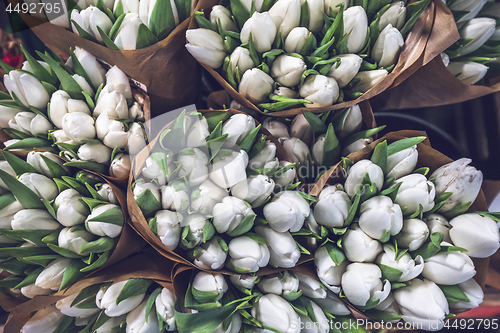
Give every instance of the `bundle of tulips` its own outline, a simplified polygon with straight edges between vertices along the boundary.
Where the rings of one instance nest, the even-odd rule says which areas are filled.
[[[323,1],[280,0],[276,1],[249,1],[236,0],[212,7],[208,20],[201,11],[194,14],[200,28],[188,30],[186,34],[188,51],[201,63],[213,69],[221,69],[229,84],[245,98],[265,112],[282,110],[292,106],[312,108],[327,106],[357,98],[383,80],[395,66],[406,36],[429,2],[425,0],[408,3],[401,1]]]
[[[29,152],[27,162],[5,151],[2,156],[6,159],[0,162],[0,253],[1,259],[0,268],[9,275],[0,282],[2,289],[15,295],[20,293],[26,297],[31,298],[37,295],[46,295],[68,287],[85,275],[97,269],[106,263],[117,246],[126,218],[122,209],[123,204],[122,193],[113,185],[108,184],[101,178],[85,171],[72,172],[70,168],[64,166],[60,158],[49,152]]]
[[[37,53],[45,61],[38,61],[25,52],[27,60],[21,70],[16,70],[4,63],[0,63],[8,74],[4,75],[4,83],[10,94],[0,93],[0,126],[13,139],[3,142],[8,149],[42,149],[57,152],[68,161],[65,166],[81,167],[117,178],[127,177],[130,169],[130,161],[129,154],[135,154],[145,146],[145,136],[142,122],[149,109],[144,110],[134,98],[141,93],[132,88],[128,78],[116,65],[106,70],[93,55],[80,48],[76,48],[66,64],[57,63],[49,54]]]

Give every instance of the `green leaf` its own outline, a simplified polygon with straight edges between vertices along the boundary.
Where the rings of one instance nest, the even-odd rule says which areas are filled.
[[[157,37],[158,40],[162,40],[168,36],[176,27],[174,16],[171,5],[170,0],[157,0],[149,19],[149,26],[153,35]]]
[[[354,197],[352,203],[351,207],[350,207],[348,215],[344,221],[344,222],[343,226],[346,227],[350,225],[351,224],[358,209],[361,197],[361,193],[357,192]]]
[[[21,44],[21,48],[33,72],[37,79],[43,83],[47,83],[53,86],[59,85],[58,84],[58,80],[53,77],[36,59],[27,52],[26,51],[22,45]]]
[[[402,182],[400,182],[380,192],[380,195],[386,196],[390,197],[393,202],[395,202],[400,186],[401,188]]]
[[[112,318],[106,315],[104,310],[100,312],[100,313],[92,328],[91,332],[94,332],[108,321],[108,320]]]
[[[405,37],[410,31],[414,24],[417,20],[421,14],[429,4],[431,0],[419,0],[421,1],[417,1],[410,4],[406,7],[406,15],[407,19],[405,24],[401,30],[401,34]]]
[[[27,137],[5,148],[6,150],[19,149],[35,149],[39,148],[50,147],[53,143],[49,141],[48,140],[36,137]]]
[[[304,27],[308,28],[309,26],[309,6],[307,0],[306,0],[302,3],[301,8],[301,10],[299,27]]]
[[[14,240],[21,242],[29,241],[33,243],[37,246],[43,247],[47,245],[42,241],[42,239],[53,232],[53,230],[28,230],[0,230],[0,234],[3,234]]]
[[[146,306],[145,320],[147,324],[148,322],[148,318],[157,297],[161,292],[162,290],[162,288],[156,288],[149,296]]]
[[[38,276],[44,269],[43,267],[39,267],[30,273],[23,281],[16,285],[13,289],[20,289],[20,288],[34,284]]]
[[[82,195],[82,196],[87,197],[91,196],[87,189],[82,183],[78,182],[75,178],[67,176],[61,176],[62,180],[66,182],[70,186]]]
[[[458,301],[470,302],[470,300],[458,285],[438,285],[439,287],[443,292],[446,297],[454,299]]]
[[[204,116],[207,122],[210,132],[213,132],[216,128],[220,122],[224,122],[226,120],[230,117],[231,117],[232,113],[231,111],[211,111],[209,112],[204,114]],[[223,134],[221,133],[215,137],[218,137]]]
[[[438,211],[438,213],[442,215],[448,219],[449,220],[457,216],[465,213],[473,203],[472,201],[468,201],[470,202],[462,203],[445,212]]]
[[[427,167],[423,167],[418,169],[417,169],[413,171],[413,174],[421,174],[425,176],[427,176],[427,175],[430,171],[431,170]]]
[[[112,250],[115,246],[115,240],[111,238],[107,237],[100,237],[100,238],[94,241],[89,242],[82,246],[82,247],[79,253],[80,254],[100,253]]]
[[[89,85],[95,89],[99,88],[98,87],[94,87],[92,82],[88,74],[73,51],[73,50],[70,49],[70,55],[75,73],[83,77]]]
[[[80,272],[88,272],[96,269],[102,266],[106,263],[109,258],[111,251],[107,251],[107,252],[102,253],[97,260],[90,265],[80,269]]]
[[[40,156],[45,163],[47,167],[52,175],[52,178],[61,178],[61,177],[69,175],[67,171],[59,164],[47,157],[42,154]]]
[[[49,56],[37,51],[37,54],[49,65],[60,81],[61,89],[65,91],[74,99],[84,100],[84,97],[82,93],[82,89],[72,76],[66,71],[53,59]]]
[[[201,28],[208,29],[214,31],[214,32],[218,32],[215,26],[210,21],[206,19],[203,12],[201,11],[195,11],[193,15],[200,29]]]
[[[60,285],[59,291],[63,290],[70,286],[85,275],[86,274],[79,271],[87,265],[84,263],[79,259],[72,259],[67,267],[64,272],[63,275],[61,286]]]
[[[230,4],[231,8],[230,9],[240,29],[242,28],[244,24],[250,17],[250,13],[246,8],[241,1],[242,0],[230,0]]]
[[[389,313],[388,312],[374,309],[370,309],[362,313],[371,319],[379,322],[382,321],[387,322],[394,321],[398,320],[402,318],[401,316],[397,316]]]
[[[0,68],[1,66],[3,70],[8,74],[10,71],[15,70],[15,68],[9,65],[2,60],[0,60]]]
[[[269,245],[269,243],[262,237],[252,232],[249,232],[244,235],[244,236],[249,238],[260,244]]]
[[[30,189],[25,185],[9,174],[2,170],[0,170],[0,177],[16,198],[21,204],[24,208],[29,209],[44,209],[45,206],[37,195]]]
[[[87,222],[102,222],[116,225],[123,226],[124,224],[124,218],[122,209],[118,206],[116,206],[109,209],[97,216],[87,220]]]
[[[261,127],[261,124],[260,124],[256,127],[242,139],[239,145],[240,149],[244,150],[247,153],[249,153],[251,149],[254,144],[256,138]]]
[[[14,275],[22,275],[27,269],[31,267],[31,265],[13,258],[10,260],[0,262],[0,269],[2,269]]]
[[[387,145],[387,141],[384,140],[384,141],[378,144],[377,145],[374,150],[371,159],[372,162],[380,167],[385,175],[387,174],[387,162],[388,156],[387,149],[388,149]]]
[[[416,258],[419,254],[424,260],[433,256],[439,252],[441,248],[441,243],[444,239],[444,234],[440,232],[435,232],[430,235],[430,242],[423,245],[420,248],[410,254],[414,258]]]
[[[109,38],[112,42],[116,37],[118,33],[122,23],[126,15],[126,13],[121,13],[120,15],[120,10],[119,6],[121,6],[121,10],[123,11],[123,8],[122,1],[119,1],[119,2],[116,9],[115,10],[115,15],[117,15],[117,18],[110,30],[109,34]]]
[[[409,148],[413,146],[418,144],[426,139],[426,137],[422,136],[418,137],[415,137],[402,139],[394,142],[389,145],[388,144],[387,150],[388,156],[390,156],[394,154]]]
[[[161,204],[152,193],[149,189],[147,189],[136,198],[136,202],[141,209],[145,217],[148,217],[155,214],[157,211],[161,209]]]
[[[118,46],[114,43],[112,39],[99,27],[101,26],[96,26],[97,29],[106,47],[112,50],[119,50]],[[97,98],[96,99],[97,101]]]
[[[65,248],[60,247],[54,244],[47,244],[48,247],[55,252],[60,255],[64,257],[74,259],[81,258],[81,255],[78,254],[72,251]]]
[[[25,262],[45,267],[49,265],[54,259],[58,259],[62,257],[56,254],[44,254],[42,255],[35,255],[24,257],[20,260],[26,261]],[[52,250],[51,253],[53,253]]]
[[[311,112],[306,110],[302,110],[302,112],[304,116],[314,132],[319,135],[327,132],[327,127],[321,119],[315,114]]]
[[[345,147],[351,144],[360,139],[362,139],[370,137],[374,135],[382,130],[387,126],[384,125],[382,126],[364,131],[358,132],[350,136],[343,142],[343,146]]]
[[[158,42],[159,40],[148,28],[143,22],[139,26],[138,30],[136,46],[136,49],[141,49],[154,44]]]
[[[2,154],[4,158],[9,164],[16,173],[18,176],[23,174],[26,173],[38,173],[38,172],[35,168],[25,161],[18,157],[6,151],[2,151]]]
[[[382,264],[378,264],[382,272],[382,274],[383,278],[388,280],[392,282],[400,279],[403,273],[401,270]]]
[[[152,280],[136,278],[133,278],[128,280],[118,296],[115,304],[118,305],[122,301],[131,297],[137,296],[145,293],[153,281]]]
[[[323,155],[322,161],[322,165],[329,168],[336,164],[340,159],[341,151],[341,147],[338,139],[335,133],[333,125],[331,123],[328,125],[328,129],[325,136]]]
[[[293,301],[290,301],[289,303],[297,313],[304,315],[307,315],[307,310],[305,305],[303,301],[305,298],[304,297],[300,297]]]
[[[77,296],[73,301],[70,306],[72,307],[75,306],[84,300],[89,299],[87,298],[93,297],[97,294],[101,287],[100,283],[96,284],[94,284],[87,287],[81,290]]]
[[[288,100],[284,101],[269,103],[264,103],[258,104],[259,107],[266,110],[274,112],[283,110],[289,107],[294,106],[300,104],[310,104],[314,103],[306,99],[300,99],[288,98],[286,99]],[[269,94],[272,95],[274,94]]]
[[[250,53],[250,57],[251,57],[253,61],[255,66],[258,67],[261,63],[259,54],[256,49],[253,40],[252,33],[250,32],[248,44],[248,48]]]
[[[335,245],[329,242],[324,245],[327,250],[329,255],[332,260],[337,266],[341,264],[346,258],[342,250]]]

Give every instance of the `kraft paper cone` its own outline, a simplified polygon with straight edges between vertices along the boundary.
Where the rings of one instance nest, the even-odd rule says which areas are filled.
[[[194,102],[197,94],[200,77],[200,70],[195,60],[185,49],[185,33],[191,20],[187,19],[174,29],[168,37],[151,46],[142,49],[125,51],[119,50],[112,50],[102,45],[83,38],[72,32],[61,27],[48,23],[26,14],[19,13],[31,29],[47,47],[63,60],[69,59],[69,48],[81,47],[112,66],[116,65],[129,76],[145,85],[155,111],[160,114]],[[20,0],[12,0],[13,4]]]
[[[308,111],[317,113],[332,110],[342,109],[359,103],[374,97],[391,88],[397,86],[438,54],[442,52],[459,38],[454,19],[447,7],[438,0],[433,0],[421,15],[414,25],[407,37],[396,65],[392,72],[378,84],[374,87],[355,100],[318,108],[308,108]],[[222,86],[236,102],[249,109],[262,113],[260,109],[240,94],[227,82],[221,69],[214,70],[205,65],[201,64]],[[304,107],[274,112],[269,112],[268,115],[277,116],[290,116],[299,114]],[[220,2],[217,0],[201,0],[199,4],[204,8],[210,8],[204,12],[210,14],[210,9]],[[193,29],[198,28],[197,21],[193,20],[188,29]],[[435,26],[440,31],[434,31]]]

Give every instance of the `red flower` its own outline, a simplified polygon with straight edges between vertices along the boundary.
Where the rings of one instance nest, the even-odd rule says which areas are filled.
[[[6,52],[2,60],[9,65],[15,68],[19,65],[22,60],[21,56],[18,54],[7,52]]]

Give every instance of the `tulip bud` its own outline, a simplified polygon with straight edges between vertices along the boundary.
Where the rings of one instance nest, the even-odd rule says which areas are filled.
[[[90,213],[87,206],[82,201],[83,196],[79,194],[76,190],[72,189],[66,189],[59,194],[55,199],[54,204],[54,210],[55,210],[57,219],[63,226],[68,227],[84,223],[87,217]]]
[[[21,69],[29,72],[34,74],[34,72],[31,66],[28,61],[24,61]],[[38,59],[38,63],[45,69],[49,71],[50,69],[50,67],[46,62],[39,60]]]
[[[147,182],[146,183],[144,179],[138,179],[135,183],[133,190],[134,198],[135,199],[137,199],[141,194],[147,190],[149,190],[153,195],[158,202],[159,203],[161,203],[161,196],[159,188],[156,184],[151,182]]]
[[[163,288],[161,292],[157,297],[155,301],[156,310],[158,315],[166,325],[166,331],[175,331],[176,326],[175,319],[175,308],[176,298],[174,294],[169,290],[167,288]]]
[[[334,78],[321,75],[309,75],[306,79],[301,87],[299,92],[300,96],[314,103],[311,104],[305,104],[305,108],[312,108],[326,106],[331,105],[336,102],[339,96],[339,86]]]
[[[96,134],[96,130],[94,126],[94,119],[86,113],[80,112],[73,112],[64,115],[62,119],[62,128],[67,136],[71,139],[78,144],[82,144],[83,140],[87,140],[94,139]]]
[[[398,289],[394,291],[394,296],[400,308],[402,315],[404,321],[413,325],[420,327],[425,330],[439,330],[443,328],[445,316],[449,313],[448,303],[444,294],[438,286],[434,282],[427,280],[413,279],[410,285]]]
[[[277,332],[289,332],[291,333],[300,332],[300,318],[290,304],[283,298],[274,294],[266,294],[258,299],[254,304],[251,312],[253,317],[264,326],[270,327]]]
[[[288,154],[291,158],[293,163],[306,163],[307,157],[310,153],[308,146],[302,141],[298,137],[294,137],[285,139],[282,143],[283,147]]]
[[[404,282],[412,280],[422,273],[424,266],[424,261],[420,255],[414,259],[407,253],[406,253],[398,259],[396,261],[396,253],[390,248],[386,244],[383,248],[384,252],[379,255],[376,260],[376,263],[387,266],[402,272],[401,275],[397,281],[400,282]]]
[[[378,65],[385,68],[389,67],[396,63],[401,49],[404,44],[404,40],[403,37],[397,28],[395,28],[389,23],[381,32],[377,39],[375,43],[371,54],[373,59],[378,62]]]
[[[202,117],[203,118],[196,120],[190,127],[190,131],[188,135],[187,133],[187,138],[186,143],[187,147],[195,147],[207,144],[206,143],[206,139],[210,134],[206,118]],[[141,131],[141,136],[145,146],[144,136]],[[142,132],[142,127],[141,130]]]
[[[12,219],[11,224],[13,230],[54,230],[59,229],[60,225],[57,221],[53,219],[49,212],[39,209],[22,209],[15,214]]]
[[[116,36],[114,42],[117,47],[121,50],[135,50],[137,43],[139,25],[143,24],[136,11],[131,13],[127,13],[124,18],[122,23],[119,28]]]
[[[58,290],[62,282],[63,275],[71,260],[67,258],[60,258],[54,260],[47,266],[43,270],[38,276],[35,281],[35,285],[41,288],[47,289]]]
[[[337,56],[333,58],[340,58],[340,65],[337,67],[334,63],[334,66],[328,72],[327,76],[334,78],[337,82],[339,87],[343,88],[349,84],[359,71],[363,60],[362,58],[355,54],[346,54]]]
[[[273,20],[277,31],[281,31],[283,39],[286,39],[288,35],[293,28],[298,27],[300,22],[301,8],[301,4],[299,0],[279,0],[270,8],[269,13]]]
[[[101,326],[93,333],[112,333],[116,332],[116,328],[120,326],[126,319],[126,315],[122,315],[122,316],[115,317],[111,317]]]
[[[97,293],[96,298],[96,305],[101,309],[103,309],[105,314],[110,317],[117,317],[128,313],[140,305],[143,300],[146,294],[144,293],[127,298],[123,300],[117,304],[117,299],[120,294],[127,283],[128,279],[124,281],[116,282],[114,283],[106,289],[102,289]]]
[[[221,159],[215,158],[210,167],[210,172],[209,177],[212,182],[222,188],[229,188],[246,179],[246,170],[248,163],[248,154],[243,150],[238,151],[233,151],[231,155]]]
[[[108,147],[100,143],[95,143],[86,143],[79,147],[78,152],[77,152],[79,159],[83,160],[94,161],[98,163],[104,164],[108,164],[110,161],[112,150]]]
[[[426,223],[418,219],[408,219],[403,221],[403,226],[400,232],[397,236],[398,246],[409,249],[409,251],[414,251],[418,249],[427,239],[429,235],[429,230]]]
[[[375,184],[378,190],[381,190],[384,182],[384,177],[382,169],[380,167],[369,160],[362,160],[357,162],[349,169],[348,174],[344,187],[347,194],[352,198],[360,188],[363,184],[363,180],[367,175],[371,182]]]
[[[358,306],[365,306],[371,303],[379,304],[387,298],[391,290],[391,285],[388,280],[382,281],[382,273],[380,269],[377,265],[368,263],[352,263],[347,266],[346,271],[342,276],[342,290],[351,303]]]
[[[486,74],[489,68],[489,67],[479,63],[470,61],[458,62],[460,61],[451,61],[447,67],[449,71],[465,84],[473,85],[482,79]]]
[[[218,233],[230,233],[238,227],[242,221],[249,216],[254,215],[253,210],[246,205],[244,201],[234,196],[227,196],[221,202],[216,204],[213,209],[213,224]]]
[[[279,165],[280,169],[275,173],[275,183],[277,188],[281,190],[285,189],[285,187],[292,183],[295,178],[296,174],[296,172],[295,167],[293,167],[284,172],[281,170],[285,167],[291,164],[293,164],[292,163],[285,161],[280,161]]]
[[[397,1],[392,3],[386,11],[381,15],[379,23],[379,31],[383,31],[389,23],[398,30],[402,29],[406,21],[406,9],[404,1]]]
[[[116,113],[110,109],[106,109],[96,120],[95,125],[97,136],[103,143],[105,145],[111,148],[115,148],[126,149],[128,142],[128,134],[125,129],[124,123],[117,120]]]
[[[472,278],[464,282],[457,284],[464,293],[469,300],[469,302],[464,301],[452,302],[449,303],[450,308],[455,309],[470,309],[478,307],[482,303],[484,298],[484,294],[482,289],[480,285]]]
[[[432,234],[436,232],[441,232],[444,236],[444,241],[450,243],[452,243],[451,239],[449,235],[449,231],[451,227],[447,219],[442,216],[438,214],[431,214],[426,217],[425,216],[423,220],[427,225],[429,230],[429,234]]]
[[[268,242],[270,257],[269,264],[276,267],[290,268],[295,266],[300,257],[300,251],[291,234],[287,232],[280,233],[267,226],[258,226],[254,229],[258,235],[262,237]]]
[[[113,25],[113,23],[109,17],[99,9],[96,7],[92,6],[78,12],[75,8],[71,13],[71,20],[73,20],[84,30],[93,37],[100,43],[103,43],[103,40],[97,28],[100,27],[104,33],[108,35]],[[74,33],[80,35],[73,22],[71,25]]]
[[[54,181],[43,175],[35,173],[26,172],[19,176],[18,180],[23,184],[33,191],[36,195],[45,200],[50,201],[54,199],[58,194],[58,190],[57,186]]]
[[[50,133],[50,137],[52,137],[54,141],[55,142],[59,142],[71,144],[76,144],[71,138],[67,136],[63,130],[62,129],[60,130],[56,130]]]
[[[228,245],[229,251],[229,260],[227,264],[228,268],[239,273],[253,273],[259,270],[259,268],[267,266],[270,259],[270,252],[267,245],[258,242],[249,237],[243,236],[231,239]]]
[[[217,28],[219,27],[219,20],[223,30],[228,31],[233,31],[238,32],[238,28],[232,19],[232,13],[228,9],[220,5],[216,5],[212,7],[210,15],[210,20],[213,25]]]
[[[300,195],[294,191],[283,191],[275,195],[272,201],[265,206],[263,211],[265,219],[266,219],[270,227],[276,231],[281,232],[289,231],[292,232],[298,232],[302,227],[306,218],[309,216],[311,211],[308,202]]]
[[[22,104],[28,107],[32,106],[39,109],[45,109],[49,101],[50,97],[41,82],[32,75],[20,72],[21,71],[13,70],[4,75],[4,84],[11,97],[15,94]]]
[[[389,156],[387,162],[387,168],[388,172],[386,178],[400,178],[409,174],[413,171],[417,163],[418,157],[418,153],[417,146],[415,145],[411,147],[398,152]]]
[[[299,84],[301,79],[302,75],[307,68],[305,62],[300,58],[292,56],[286,55],[279,55],[275,60],[272,65],[271,70],[271,76],[279,83],[285,86],[289,87],[293,87]]]
[[[64,161],[57,156],[49,152],[30,151],[26,157],[26,161],[31,165],[39,172],[47,177],[54,178],[54,176],[44,160],[42,156],[56,163],[69,173],[69,168],[64,166]]]
[[[226,56],[222,38],[218,33],[209,29],[200,28],[198,29],[190,29],[186,31],[186,37],[187,41],[186,48],[197,60],[211,68],[216,69],[222,66],[223,61]]]
[[[93,112],[93,116],[99,119],[102,114],[107,110],[109,119],[106,123],[104,117],[98,121],[103,123],[102,128],[102,134],[97,134],[104,137],[109,130],[106,128],[109,127],[108,121],[109,122],[116,119],[128,119],[128,113],[127,102],[124,95],[116,91],[111,91],[107,92],[108,89],[113,89],[116,87],[111,85],[106,85],[104,89],[101,92],[97,101],[96,106]]]
[[[231,55],[230,58],[232,73],[235,73],[237,66],[241,73],[245,73],[246,71],[255,67],[254,63],[250,55],[250,53],[248,49],[239,46],[235,48],[235,49]]]
[[[228,289],[228,285],[225,280],[223,274],[213,274],[205,272],[199,272],[195,277],[192,283],[193,296],[198,303],[210,303],[219,301],[223,296]]]
[[[274,137],[279,138],[284,137],[286,138],[290,136],[288,132],[288,127],[282,122],[278,120],[271,120],[271,118],[267,118],[263,121],[262,125],[265,129],[269,131]],[[249,165],[252,165],[251,161]],[[273,147],[276,148],[276,146]]]
[[[58,310],[64,315],[76,318],[83,318],[91,316],[96,314],[101,310],[98,308],[78,308],[77,305],[71,306],[72,302],[75,300],[79,293],[74,293],[74,294],[66,297],[57,301],[55,305]]]
[[[85,102],[80,100],[71,99],[68,93],[62,90],[58,90],[51,96],[50,103],[50,111],[49,115],[50,119],[58,128],[62,128],[62,119],[65,114],[73,112],[82,112],[90,115],[90,110]]]
[[[51,332],[55,331],[65,316],[55,307],[56,306],[51,305],[49,306],[37,311],[34,316],[29,319],[24,325],[21,329],[20,333],[30,333]]]
[[[109,184],[97,184],[96,187],[97,193],[106,201],[115,204],[119,203],[118,202],[116,196],[111,187]]]
[[[255,122],[254,118],[246,114],[239,113],[233,115],[223,124],[222,129],[222,135],[226,134],[228,135],[224,143],[225,146],[230,147],[240,144],[243,139],[255,128]]]
[[[117,237],[121,232],[124,222],[123,214],[121,209],[119,206],[112,204],[102,204],[92,209],[92,213],[88,216],[85,222],[87,230],[98,236],[106,236],[112,238]],[[114,209],[113,219],[112,221],[104,220],[100,221],[101,214],[110,213],[108,212]]]
[[[303,27],[294,27],[290,32],[287,37],[285,41],[284,48],[287,53],[299,53],[306,41],[312,34],[307,28]]]
[[[315,332],[320,333],[326,333],[330,332],[330,327],[333,323],[331,319],[327,319],[326,315],[320,306],[315,303],[316,299],[314,301],[310,301],[310,309],[306,315],[298,313],[301,321],[300,326],[307,328],[301,331]]]
[[[363,71],[358,73],[353,79],[354,80],[358,79],[359,81],[352,89],[352,91],[357,92],[365,93],[384,79],[388,75],[388,71],[384,69],[376,69],[378,70]]]
[[[274,189],[275,185],[274,180],[265,175],[258,175],[254,176],[251,176],[244,180],[238,183],[231,188],[231,192],[233,196],[241,199],[249,203],[253,207],[257,207],[263,205],[267,200],[270,196]]]
[[[217,270],[222,268],[226,260],[227,255],[226,250],[228,249],[223,249],[219,242],[219,237],[216,236],[206,243],[202,243],[198,246],[194,248],[193,255],[194,258],[193,263],[197,266],[203,269],[210,269]]]
[[[199,212],[205,215],[212,215],[212,212],[215,205],[223,200],[229,194],[225,190],[213,184],[210,180],[206,180],[196,189],[191,193],[191,210],[194,212]]]
[[[459,54],[463,56],[471,53],[477,50],[487,41],[488,41],[495,31],[496,23],[495,19],[482,17],[471,19],[461,30],[460,35],[461,39],[466,40],[473,39],[459,50]]]
[[[355,6],[349,8],[345,10],[343,14],[344,28],[344,32],[346,40],[347,47],[350,53],[359,53],[364,47],[366,43],[366,39],[368,31],[368,19],[365,10],[360,6]]]
[[[449,8],[453,11],[457,11],[465,14],[458,17],[460,17],[457,21],[456,20],[457,24],[468,21],[476,17],[484,6],[489,0],[472,0],[474,1],[466,0],[459,0],[457,1],[451,2]],[[493,8],[489,7],[488,10],[488,14],[495,18],[495,15],[489,11]]]
[[[258,281],[260,281],[260,277],[256,276],[246,275],[230,275],[229,277],[231,282],[233,286],[240,287],[242,288],[251,290]]]
[[[162,242],[168,249],[172,251],[176,249],[179,242],[180,237],[181,233],[181,227],[180,225],[182,218],[179,214],[168,210],[159,210],[155,215],[157,226],[157,234]]]
[[[89,242],[93,240],[94,235],[82,229],[76,228],[65,228],[60,231],[58,238],[58,246],[69,250],[79,254],[83,246]]]
[[[394,316],[401,317],[401,312],[392,292],[391,292],[387,298],[383,301],[378,304],[375,308],[377,310],[382,311],[388,314],[390,314]],[[395,319],[390,322],[395,323],[399,321],[399,319]]]
[[[314,217],[318,224],[322,225],[329,228],[336,228],[343,227],[344,221],[347,217],[351,206],[351,200],[344,191],[339,190],[334,186],[328,186],[321,191],[319,198],[314,208]]]
[[[449,57],[446,53],[442,52],[441,54],[441,58],[443,62],[446,68],[448,66],[450,62],[450,58]]]
[[[125,73],[120,69],[116,66],[112,66],[106,73],[106,87],[109,93],[116,92],[123,96],[127,100],[131,100],[133,96],[132,95],[129,79]]]
[[[335,293],[339,293],[340,290],[341,278],[345,271],[348,263],[348,261],[344,260],[338,265],[333,261],[331,257],[326,248],[327,247],[322,246],[317,249],[314,256],[314,261],[316,266],[317,274],[321,282],[331,290]]]
[[[95,56],[88,52],[84,48],[76,47],[74,52],[77,58],[87,74],[92,83],[93,88],[97,90],[99,86],[105,82],[105,77],[106,71],[97,60]],[[104,31],[105,28],[101,26]],[[52,102],[51,104],[51,110],[52,108]],[[99,37],[101,35],[98,33]]]
[[[322,299],[326,298],[327,294],[325,289],[316,278],[302,273],[296,272],[295,274],[299,280],[299,288],[302,292],[303,295],[313,299]]]
[[[249,43],[250,34],[252,34],[252,41],[258,53],[263,53],[271,49],[277,33],[277,27],[273,19],[271,12],[260,13],[256,11],[252,15],[244,24],[241,30],[240,39],[242,43]],[[293,1],[299,5],[299,20],[300,18],[300,4],[299,0],[295,0]],[[286,36],[282,33],[283,38],[286,38]]]
[[[181,247],[185,249],[191,249],[198,245],[203,241],[204,229],[207,223],[209,223],[205,217],[201,215],[197,214],[192,214],[187,216],[184,221],[183,218],[180,214],[177,214],[177,219],[181,220],[181,227],[188,227],[187,230],[188,230],[185,236],[186,237],[182,236],[182,242]],[[170,214],[171,220],[174,216]],[[172,238],[172,242],[174,241]]]
[[[9,126],[9,122],[12,121],[17,113],[21,112],[21,110],[17,108],[13,108],[0,105],[0,128],[10,127]]]
[[[353,224],[349,230],[344,234],[342,243],[342,247],[346,256],[350,261],[357,262],[373,262],[379,253],[382,252],[382,246],[378,241],[373,239],[369,236],[360,228],[358,224]]]
[[[454,285],[465,281],[473,277],[476,273],[474,266],[474,264],[468,255],[457,251],[453,251],[451,252],[441,252],[425,260],[424,268],[422,272],[423,277],[441,285]],[[449,243],[444,242],[440,245],[451,246],[451,244]]]
[[[21,288],[21,291],[22,295],[30,299],[35,297],[38,296],[48,295],[52,293],[52,290],[38,287],[34,284],[32,284]]]
[[[273,294],[283,296],[286,300],[287,298],[297,296],[299,288],[299,280],[294,272],[286,270],[281,273],[277,274],[268,275],[261,277],[257,285],[260,291],[265,294]]]
[[[366,234],[375,239],[386,241],[389,235],[395,236],[401,231],[403,224],[403,217],[401,209],[398,204],[394,204],[390,198],[385,196],[377,196],[362,202],[360,210],[361,215],[359,219],[359,226]]]
[[[338,5],[342,3],[344,4],[344,8],[348,8],[350,3],[350,0],[325,0],[324,3],[324,12],[328,15],[330,16],[330,10],[331,10],[335,13],[336,13],[340,10],[339,9]]]
[[[277,87],[274,91],[273,93],[276,95],[282,96],[295,99],[296,97],[297,99],[298,95],[296,91],[290,88],[284,87]]]
[[[452,227],[449,233],[449,235],[454,245],[460,247],[467,249],[469,257],[485,258],[494,254],[500,246],[500,235],[497,223],[487,216],[483,216],[473,213],[460,215],[452,219],[449,223]]]
[[[7,229],[7,230],[12,228],[11,223],[14,218],[14,215],[21,210],[25,208],[19,203],[20,202],[16,200],[11,203],[0,210],[0,228],[3,229]]]
[[[402,207],[407,206],[407,214],[412,214],[418,211],[420,204],[422,207],[424,212],[431,210],[434,206],[434,200],[436,193],[434,183],[428,181],[424,175],[420,174],[411,174],[396,180],[396,183],[401,183],[395,202]]]
[[[176,181],[171,183],[171,185],[165,185],[160,188],[162,201],[162,208],[168,210],[178,211],[180,212],[184,211],[188,208],[190,203],[189,201],[188,188],[186,184],[181,181]]]
[[[273,91],[273,87],[274,81],[270,76],[261,70],[257,68],[252,68],[251,70],[247,70],[243,75],[240,83],[238,88],[238,92],[253,103],[260,103],[266,101],[267,95]],[[256,12],[254,15],[258,13]]]
[[[197,148],[188,148],[180,152],[178,160],[182,165],[178,172],[178,177],[185,177],[188,181],[188,185],[192,187],[196,186],[200,184],[206,180],[208,176],[208,158],[204,152]]]
[[[53,129],[53,126],[44,116],[36,114],[32,112],[18,112],[9,122],[9,127],[20,131],[29,134],[36,136],[38,134],[42,135],[46,135],[49,131]]]
[[[249,161],[249,166],[251,170],[256,170],[265,168],[270,162],[275,162],[276,149],[276,145],[270,141],[266,141],[265,145],[261,151]],[[278,121],[274,121],[281,124],[285,126],[284,124]]]
[[[294,119],[290,127],[290,133],[291,137],[296,137],[303,141],[307,145],[311,145],[313,137],[313,133],[312,128],[307,120],[303,114],[298,114]]]
[[[327,296],[322,299],[317,298],[313,301],[318,305],[326,312],[334,315],[343,316],[349,315],[351,314],[350,310],[346,307],[339,297],[329,290],[327,290]]]

